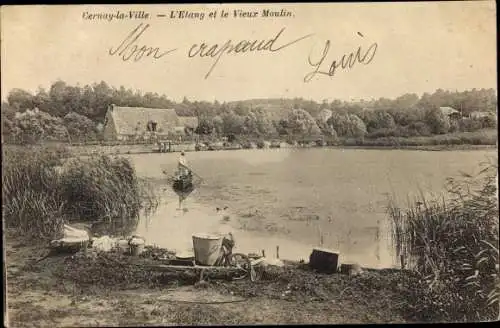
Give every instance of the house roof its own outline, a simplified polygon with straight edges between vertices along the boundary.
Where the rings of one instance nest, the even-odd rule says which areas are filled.
[[[456,114],[454,113],[459,113],[459,111],[451,107],[445,106],[444,107],[440,107],[440,109],[443,113],[443,114],[447,115]]]
[[[159,133],[168,131],[166,130],[171,130],[178,126],[184,126],[186,121],[192,124],[194,120],[191,118],[180,118],[174,109],[166,109],[137,107],[125,107],[112,105],[109,112],[115,122],[116,130],[118,134],[132,135],[138,132],[146,131],[148,122],[152,121],[157,123],[157,129]]]

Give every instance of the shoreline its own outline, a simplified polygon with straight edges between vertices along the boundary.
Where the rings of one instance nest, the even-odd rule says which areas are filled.
[[[294,146],[279,148],[265,148],[245,149],[246,148],[237,149],[201,150],[190,150],[190,149],[167,152],[162,154],[173,153],[178,153],[182,151],[187,152],[216,152],[237,151],[260,150],[264,151],[275,150],[294,150],[317,149],[322,149],[355,150],[355,149],[362,150],[399,150],[422,151],[470,151],[493,150],[499,147],[496,145],[474,145],[452,145],[410,146],[373,146],[363,145],[359,146],[353,145],[329,146],[307,147],[294,147]],[[117,155],[125,155],[156,154],[161,154],[161,152],[148,150],[140,150],[136,151],[129,151],[114,153],[110,153]]]
[[[305,147],[295,146],[281,147],[259,148],[249,149],[245,148],[237,149],[232,148],[212,150],[198,150],[188,149],[192,147],[181,148],[177,150],[169,152],[161,152],[152,150],[150,145],[116,145],[112,146],[100,145],[68,145],[64,144],[74,156],[89,156],[93,154],[124,155],[157,154],[177,153],[182,151],[187,152],[209,152],[255,150],[269,151],[270,150],[295,150],[314,149],[363,150],[397,150],[420,151],[476,151],[493,150],[498,149],[498,145],[490,145],[486,144],[480,145],[474,144],[452,145],[404,145],[400,146],[364,145],[343,145],[321,146]],[[11,146],[16,147],[25,147],[20,145],[6,145],[7,147]]]
[[[416,145],[394,146],[378,146],[362,145],[358,146],[354,145],[336,146],[329,146],[329,148],[344,149],[362,149],[385,150],[406,150],[429,151],[444,151],[471,150],[469,151],[482,150],[497,149],[499,145],[482,145],[466,144],[461,145]]]

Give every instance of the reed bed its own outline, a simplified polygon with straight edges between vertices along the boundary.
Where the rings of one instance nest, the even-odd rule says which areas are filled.
[[[460,179],[448,179],[447,194],[440,199],[428,200],[422,195],[410,205],[408,209],[401,209],[392,201],[389,207],[389,215],[391,219],[394,248],[403,266],[417,273],[420,278],[418,283],[408,286],[413,295],[409,299],[409,309],[414,315],[414,320],[423,321],[477,321],[494,320],[499,316],[498,236],[497,165],[492,163],[485,163],[479,173],[473,176],[464,173]]]
[[[55,167],[61,164],[64,152],[51,149],[44,151],[37,147],[18,148],[4,148],[3,155],[2,193],[3,217],[6,229],[13,228],[18,231],[22,231],[26,237],[46,239],[58,236],[63,226],[64,217],[63,213],[64,201],[58,191],[59,179]]]
[[[156,195],[150,187],[137,178],[134,168],[127,159],[107,156],[95,156],[84,159],[69,158],[69,153],[60,148],[33,147],[29,148],[10,148],[4,151],[2,195],[4,220],[7,227],[26,237],[38,239],[48,239],[60,237],[64,223],[74,221],[86,221],[91,222],[105,220],[110,221],[137,220],[142,209],[153,210],[158,204]]]

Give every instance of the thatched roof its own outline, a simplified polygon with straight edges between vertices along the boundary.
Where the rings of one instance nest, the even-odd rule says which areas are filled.
[[[112,117],[118,134],[133,135],[139,132],[146,131],[148,122],[157,122],[157,131],[161,133],[162,132],[173,131],[175,127],[185,126],[185,122],[187,121],[191,124],[195,121],[191,118],[184,117],[181,119],[176,113],[175,109],[146,108],[142,107],[123,107],[114,105],[109,108],[109,113]]]

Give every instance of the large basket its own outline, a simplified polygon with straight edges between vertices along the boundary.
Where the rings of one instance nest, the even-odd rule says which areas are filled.
[[[196,263],[202,265],[213,266],[219,258],[222,250],[222,246],[223,236],[215,234],[199,233],[192,236],[193,240],[193,245]]]

